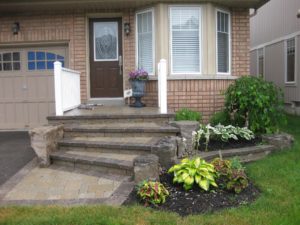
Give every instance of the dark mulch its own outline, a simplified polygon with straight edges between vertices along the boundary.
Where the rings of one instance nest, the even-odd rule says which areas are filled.
[[[208,151],[221,150],[227,150],[237,148],[249,147],[258,145],[258,144],[262,143],[262,141],[261,137],[257,137],[254,139],[249,141],[244,139],[234,140],[232,139],[227,142],[223,142],[219,140],[210,140],[208,147]],[[200,146],[199,146],[198,150],[203,151],[205,151],[205,146],[204,142],[200,142]]]
[[[236,207],[247,204],[253,202],[257,198],[259,194],[259,190],[250,182],[248,187],[239,194],[237,194],[223,190],[217,189],[210,192],[201,191],[196,185],[192,190],[185,191],[181,185],[172,183],[172,176],[166,173],[164,173],[160,176],[160,180],[165,186],[168,190],[170,194],[165,203],[161,205],[157,206],[149,206],[155,209],[175,212],[182,216],[186,216],[191,214],[195,214],[218,211],[225,208]],[[135,190],[133,190],[126,201],[125,201],[124,205],[143,204],[137,196]]]

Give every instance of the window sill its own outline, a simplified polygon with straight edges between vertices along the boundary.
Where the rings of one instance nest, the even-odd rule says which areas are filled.
[[[287,83],[286,81],[285,86],[288,87],[296,87],[297,85],[297,83],[295,82]]]
[[[228,75],[169,75],[167,78],[167,80],[234,80],[239,78],[240,77]],[[151,76],[150,75],[149,80],[156,80],[159,78],[156,76]]]

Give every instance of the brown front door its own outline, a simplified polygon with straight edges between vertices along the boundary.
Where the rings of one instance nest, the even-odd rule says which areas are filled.
[[[121,19],[117,18],[118,19],[91,19],[89,23],[90,35],[90,76],[91,98],[123,97],[123,85],[122,62],[122,30]]]

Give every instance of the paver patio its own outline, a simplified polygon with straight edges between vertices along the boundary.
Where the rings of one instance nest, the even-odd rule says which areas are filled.
[[[99,172],[80,169],[74,169],[62,167],[57,165],[53,165],[48,168],[40,168],[36,166],[36,162],[33,161],[28,164],[0,188],[0,205],[15,204],[76,204],[97,203],[101,203],[117,205],[122,204],[126,197],[130,192],[133,186],[128,177],[113,175],[106,175]]]

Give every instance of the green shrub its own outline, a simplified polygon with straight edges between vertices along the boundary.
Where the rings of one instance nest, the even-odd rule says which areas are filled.
[[[183,108],[176,112],[175,119],[177,121],[187,120],[192,121],[201,121],[202,117],[201,113],[194,111],[191,110],[186,108]]]
[[[183,183],[183,186],[185,190],[189,190],[193,187],[194,183],[198,184],[199,187],[204,190],[206,191],[210,190],[210,186],[218,187],[215,181],[216,174],[217,175],[213,165],[207,162],[199,157],[196,158],[191,160],[189,159],[183,159],[180,164],[175,165],[169,169],[168,173],[173,173],[174,175],[173,182],[176,183]]]
[[[234,169],[241,170],[245,170],[245,169],[241,163],[239,158],[237,157],[233,157],[235,158],[230,159],[231,164],[231,168]]]
[[[238,79],[234,83],[230,85],[225,94],[225,109],[230,115],[234,125],[242,126],[246,126],[255,133],[273,133],[277,131],[280,123],[285,121],[284,108],[283,93],[280,88],[276,87],[273,83],[265,81],[261,77],[245,76]]]
[[[164,187],[164,185],[159,182],[151,181],[143,181],[142,183],[137,186],[137,194],[142,200],[146,205],[153,204],[153,205],[165,203],[166,199],[169,195],[169,194],[168,190]]]
[[[231,122],[230,116],[227,111],[223,110],[219,112],[216,112],[210,119],[210,123],[213,127],[214,126],[219,124],[226,125],[224,126],[229,125],[231,124]]]

